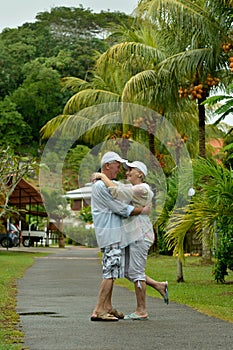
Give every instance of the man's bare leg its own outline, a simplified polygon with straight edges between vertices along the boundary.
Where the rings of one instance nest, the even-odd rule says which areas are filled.
[[[103,279],[102,284],[101,282],[98,298],[97,303],[95,308],[92,314],[92,316],[96,316],[98,314],[103,314],[109,312],[112,308],[112,303],[111,303],[113,287],[114,280],[112,279]]]

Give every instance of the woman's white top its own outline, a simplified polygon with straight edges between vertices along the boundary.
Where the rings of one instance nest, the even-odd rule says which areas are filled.
[[[154,240],[154,235],[153,226],[148,215],[140,214],[141,215],[132,216],[127,218],[123,218],[123,225],[121,239],[121,247],[125,247],[131,243],[143,238],[148,241],[152,243]],[[151,203],[152,199],[154,195],[148,184],[144,183],[139,184],[135,185],[129,184],[125,184],[118,182],[116,187],[109,187],[109,191],[113,197],[125,203],[130,204],[136,207],[143,207]]]

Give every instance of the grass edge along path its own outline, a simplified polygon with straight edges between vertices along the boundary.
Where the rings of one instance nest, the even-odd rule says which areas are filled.
[[[170,302],[174,302],[186,305],[204,314],[224,320],[233,323],[233,272],[230,270],[224,284],[218,283],[214,281],[213,270],[213,265],[203,265],[201,262],[201,257],[186,257],[183,267],[184,283],[177,283],[176,279],[177,275],[177,257],[150,255],[147,261],[146,274],[158,281],[168,281],[169,285],[169,298]],[[134,291],[134,287],[132,283],[125,279],[116,280],[116,285],[128,288],[129,290]],[[147,286],[147,295],[156,298],[162,298],[159,293],[152,288]]]
[[[19,329],[19,316],[16,312],[16,302],[17,290],[16,281],[23,276],[26,270],[33,265],[35,257],[48,255],[44,253],[31,253],[7,251],[0,251],[0,324],[0,350],[27,350],[23,347],[24,335]]]

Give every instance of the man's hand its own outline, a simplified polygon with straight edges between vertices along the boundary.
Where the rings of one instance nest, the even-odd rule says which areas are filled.
[[[140,214],[149,215],[150,215],[151,208],[151,204],[149,204],[144,207],[143,208],[142,213]]]

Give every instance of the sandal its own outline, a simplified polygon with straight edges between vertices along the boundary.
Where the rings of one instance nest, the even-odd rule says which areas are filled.
[[[109,311],[110,314],[118,318],[119,319],[123,319],[124,318],[124,314],[116,309],[114,307],[110,313]]]
[[[91,321],[99,321],[110,322],[114,322],[118,321],[118,318],[113,315],[109,313],[105,313],[99,314],[101,313],[96,313],[96,315],[92,315],[91,317]]]
[[[163,295],[164,303],[168,305],[169,304],[169,300],[168,287],[168,283],[166,280],[165,294]]]
[[[148,316],[144,317],[146,316],[141,316],[135,313],[132,313],[124,316],[124,320],[135,320],[142,321],[149,320],[149,317]]]

